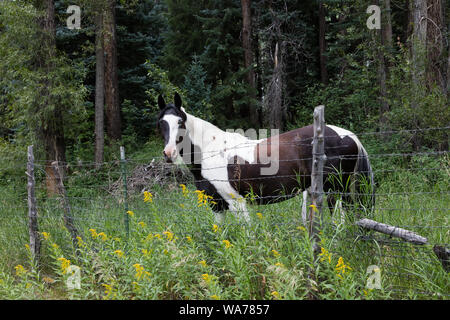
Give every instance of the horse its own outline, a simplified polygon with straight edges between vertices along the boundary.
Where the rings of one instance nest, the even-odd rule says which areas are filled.
[[[217,219],[221,220],[226,209],[232,212],[240,219],[250,220],[245,200],[249,199],[258,204],[268,204],[286,200],[306,191],[311,186],[313,125],[311,125],[261,139],[251,139],[239,133],[221,130],[215,125],[188,113],[182,105],[182,100],[179,94],[175,92],[174,103],[166,104],[164,98],[159,94],[158,105],[160,110],[157,122],[157,126],[164,140],[163,156],[167,163],[185,162],[194,176],[196,188],[203,191],[211,199],[210,204],[213,211],[218,214]],[[325,139],[324,190],[327,194],[327,200],[330,213],[337,203],[337,196],[342,197],[342,203],[347,206],[353,205],[357,200],[349,190],[350,183],[354,187],[356,195],[363,195],[368,190],[362,185],[368,185],[373,189],[365,206],[374,207],[374,180],[368,154],[358,138],[352,132],[336,126],[328,125],[325,128]],[[364,179],[367,183],[362,183],[360,178]]]

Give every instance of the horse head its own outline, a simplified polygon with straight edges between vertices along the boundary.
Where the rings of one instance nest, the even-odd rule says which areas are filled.
[[[182,100],[178,93],[175,93],[174,98],[174,103],[166,104],[163,97],[159,94],[158,101],[158,105],[160,109],[160,113],[158,119],[158,127],[160,132],[164,139],[164,148],[163,152],[166,162],[170,163],[174,161],[178,158],[179,154],[178,146],[186,134],[186,121],[187,117],[182,106]]]

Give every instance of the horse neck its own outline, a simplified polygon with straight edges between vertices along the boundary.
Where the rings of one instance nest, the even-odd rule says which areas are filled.
[[[214,125],[206,121],[196,117],[187,113],[186,114],[187,118],[185,123],[187,132],[191,141],[194,145],[202,150],[204,149],[213,142],[212,136],[220,136],[226,134],[226,132],[220,129]]]

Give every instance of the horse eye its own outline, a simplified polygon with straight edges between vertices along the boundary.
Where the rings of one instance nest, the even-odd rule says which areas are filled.
[[[183,124],[183,120],[181,119],[179,120],[178,121],[178,125],[179,125]]]

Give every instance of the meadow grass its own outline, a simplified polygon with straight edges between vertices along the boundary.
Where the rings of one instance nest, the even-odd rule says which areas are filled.
[[[148,186],[151,194],[131,193],[128,200],[129,213],[125,213],[122,195],[108,193],[104,187],[119,176],[115,172],[96,180],[90,171],[67,179],[67,190],[75,221],[81,235],[75,247],[64,225],[58,199],[47,199],[43,191],[42,180],[38,185],[39,226],[43,240],[40,266],[35,264],[26,245],[28,241],[26,195],[25,184],[4,186],[0,192],[0,298],[9,299],[312,299],[448,299],[450,293],[448,275],[432,252],[432,244],[448,244],[449,235],[448,222],[449,184],[447,171],[442,172],[434,176],[424,171],[399,171],[382,178],[377,189],[377,207],[370,217],[377,221],[404,227],[428,238],[429,245],[422,246],[414,245],[382,235],[360,230],[347,220],[344,224],[324,210],[324,224],[320,234],[320,254],[315,256],[306,230],[301,221],[301,198],[297,197],[280,203],[263,206],[249,205],[251,223],[245,224],[228,212],[222,224],[217,223],[204,195],[189,183],[184,187],[174,184],[170,187]],[[381,271],[381,289],[367,289],[367,268],[375,264]],[[68,289],[67,284],[74,265],[80,268],[80,289]],[[129,235],[125,227],[126,216],[129,220]],[[448,159],[443,159],[443,166],[448,168]]]

